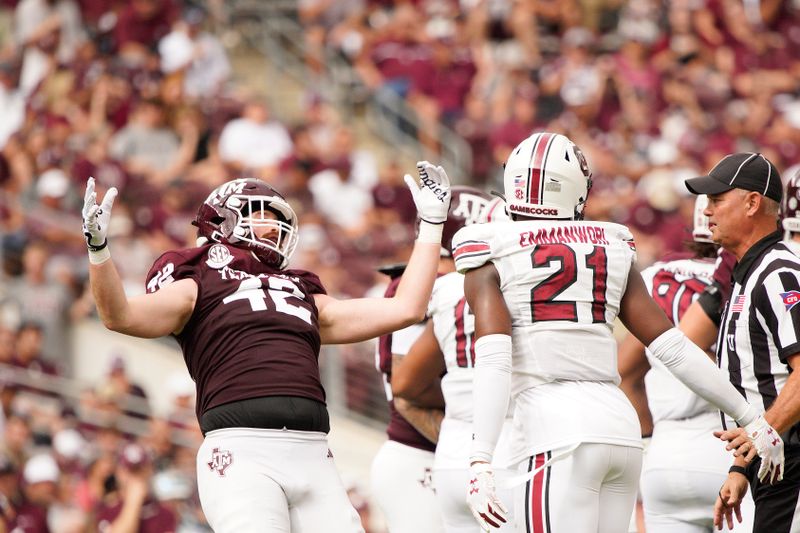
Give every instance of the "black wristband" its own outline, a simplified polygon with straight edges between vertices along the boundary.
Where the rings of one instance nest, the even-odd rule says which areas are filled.
[[[732,465],[729,469],[729,473],[738,473],[747,477],[747,473],[745,467],[740,466],[736,465]]]
[[[91,235],[87,232],[85,234],[87,246],[90,251],[94,252],[98,252],[107,247],[107,238],[99,245],[95,245],[91,244]]]

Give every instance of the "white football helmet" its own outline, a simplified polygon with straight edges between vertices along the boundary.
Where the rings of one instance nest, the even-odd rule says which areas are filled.
[[[709,243],[713,243],[711,237],[711,233],[709,225],[709,218],[703,213],[708,204],[708,197],[704,194],[699,194],[695,200],[692,237],[695,242]]]
[[[502,197],[496,196],[483,208],[480,218],[478,222],[481,223],[502,222],[511,220],[507,213],[505,200]]]
[[[583,216],[583,211],[591,185],[591,173],[585,157],[579,147],[563,135],[547,132],[541,132],[532,135],[520,143],[511,153],[505,166],[504,175],[504,190],[509,214],[535,218],[580,220]]]
[[[781,213],[782,219],[782,227],[788,233],[786,237],[788,238],[790,234],[800,232],[800,168],[797,168],[797,172],[792,175],[787,183],[783,197]]]

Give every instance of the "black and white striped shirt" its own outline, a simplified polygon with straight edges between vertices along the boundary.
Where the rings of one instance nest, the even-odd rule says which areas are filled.
[[[720,367],[728,370],[731,382],[750,403],[760,409],[767,410],[775,400],[785,384],[791,370],[787,363],[787,358],[800,352],[800,260],[782,241],[782,233],[776,232],[760,240],[747,251],[733,271],[734,286],[723,316],[717,344],[717,360]],[[800,423],[791,428],[783,437],[786,443],[800,444]],[[724,427],[736,427],[731,419],[723,420]]]

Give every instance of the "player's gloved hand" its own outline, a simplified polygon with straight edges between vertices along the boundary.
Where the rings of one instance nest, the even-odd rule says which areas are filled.
[[[494,476],[490,464],[485,462],[475,462],[470,467],[470,480],[467,489],[467,496],[466,500],[473,515],[484,531],[489,531],[493,528],[500,528],[502,524],[507,523],[507,510],[499,499],[496,494]]]
[[[758,473],[758,477],[761,482],[770,483],[774,483],[782,480],[784,468],[784,444],[778,432],[760,415],[757,419],[744,427],[748,436],[752,441],[757,453],[761,458],[761,463]]]
[[[97,194],[95,191],[95,180],[91,176],[87,181],[87,183],[82,212],[82,227],[86,240],[87,246],[91,252],[98,252],[107,246],[107,236],[112,206],[118,192],[116,188],[112,187],[107,192],[100,205],[96,204]]]
[[[407,173],[404,177],[405,181],[410,190],[418,212],[420,219],[431,224],[441,224],[445,222],[449,208],[451,192],[449,179],[444,169],[440,166],[435,166],[427,161],[418,161],[417,166],[419,177],[419,182]]]

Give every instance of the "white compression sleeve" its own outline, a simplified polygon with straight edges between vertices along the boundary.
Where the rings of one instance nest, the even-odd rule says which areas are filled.
[[[500,334],[482,336],[475,343],[476,364],[474,373],[473,388],[473,435],[471,460],[480,460],[491,462],[495,446],[499,438],[508,408],[511,383],[512,342],[510,335]]]
[[[731,384],[726,373],[719,369],[701,349],[693,343],[678,328],[672,328],[662,334],[647,347],[678,379],[694,392],[736,420],[742,427],[754,420],[759,414]]]

